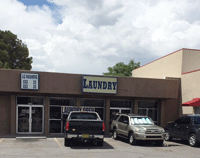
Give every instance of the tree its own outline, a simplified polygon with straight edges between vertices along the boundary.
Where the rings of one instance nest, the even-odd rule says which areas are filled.
[[[29,55],[29,51],[26,45],[22,43],[22,40],[19,40],[16,35],[9,31],[1,31],[0,29],[0,68],[11,69],[18,69],[27,70],[31,70],[32,66],[31,65],[33,61],[32,62],[32,57],[28,57]]]
[[[140,62],[136,63],[135,64],[134,60],[130,60],[130,61],[127,65],[122,62],[117,63],[116,65],[112,67],[108,67],[108,71],[110,72],[106,73],[103,73],[104,76],[123,76],[127,77],[132,76],[132,70],[136,69],[136,68],[140,67]]]

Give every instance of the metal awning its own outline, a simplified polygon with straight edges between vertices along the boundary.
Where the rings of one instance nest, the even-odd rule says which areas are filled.
[[[200,98],[194,98],[193,100],[183,103],[182,106],[192,106],[196,107],[199,106],[200,108]]]

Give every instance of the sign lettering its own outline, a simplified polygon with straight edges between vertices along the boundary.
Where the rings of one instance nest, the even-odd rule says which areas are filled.
[[[115,77],[103,77],[87,76],[83,76],[82,83],[82,90],[83,92],[96,93],[105,93],[116,94],[117,92],[117,78]]]

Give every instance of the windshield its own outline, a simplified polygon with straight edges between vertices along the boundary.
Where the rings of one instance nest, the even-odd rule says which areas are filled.
[[[200,124],[200,117],[194,117],[194,124]]]
[[[96,114],[94,113],[72,113],[70,117],[70,119],[92,119],[97,120],[98,118]]]
[[[148,117],[131,117],[131,124],[134,125],[154,125],[154,122]]]

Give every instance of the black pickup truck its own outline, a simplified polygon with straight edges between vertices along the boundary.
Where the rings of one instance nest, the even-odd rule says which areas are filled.
[[[94,112],[75,111],[72,112],[70,112],[68,117],[66,121],[65,132],[65,136],[64,145],[67,146],[74,140],[79,140],[87,142],[88,141],[92,141],[96,144],[102,147],[104,138],[105,125],[104,123],[99,116],[98,113]]]

